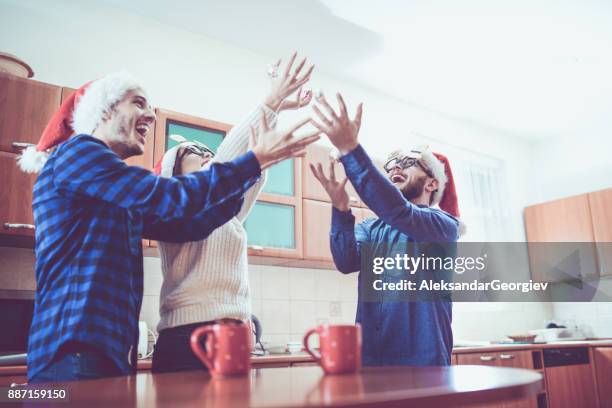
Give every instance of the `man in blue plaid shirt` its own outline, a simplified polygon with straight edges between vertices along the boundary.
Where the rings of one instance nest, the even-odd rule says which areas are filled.
[[[28,343],[28,376],[31,383],[77,380],[130,374],[135,372],[138,320],[143,294],[143,272],[142,237],[177,242],[204,238],[238,212],[245,192],[259,177],[262,170],[279,161],[301,154],[306,145],[318,139],[316,132],[299,139],[290,135],[308,121],[302,121],[286,132],[269,131],[252,141],[252,150],[230,162],[212,164],[207,170],[169,179],[158,177],[145,169],[126,165],[122,159],[143,153],[145,140],[155,117],[142,88],[126,73],[117,73],[86,84],[65,101],[45,130],[38,145],[25,151],[19,162],[24,171],[41,171],[33,191],[33,207],[36,229],[36,277],[37,285],[34,314]],[[195,230],[183,217],[194,216],[210,219],[209,228]],[[45,152],[52,147],[57,147],[48,157]],[[287,97],[281,91],[275,97]]]

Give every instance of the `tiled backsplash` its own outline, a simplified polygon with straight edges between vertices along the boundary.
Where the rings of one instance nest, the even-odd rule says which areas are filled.
[[[253,313],[259,317],[262,323],[265,341],[275,342],[300,341],[305,330],[324,322],[354,322],[357,292],[357,274],[344,275],[336,271],[250,265],[250,283],[253,296]],[[600,303],[455,303],[453,307],[453,322],[454,338],[462,340],[492,340],[501,338],[508,334],[520,333],[535,328],[542,328],[545,322],[552,319],[575,321],[591,337],[612,337],[612,302]],[[9,248],[0,247],[0,289],[19,290],[35,290],[34,255],[32,249]],[[146,257],[144,261],[145,273],[144,298],[140,319],[145,321],[154,331],[159,320],[159,299],[162,277],[159,259]],[[612,286],[612,280],[608,280],[603,283]]]
[[[309,328],[325,322],[339,322],[350,323],[354,322],[357,297],[357,273],[345,275],[334,270],[327,270],[250,265],[249,277],[253,301],[253,312],[261,321],[264,334],[262,340],[277,343],[284,343],[288,341],[300,341],[305,331]],[[552,318],[552,308],[551,304],[533,303],[455,303],[453,307],[453,328],[455,338],[465,340],[493,340],[502,338],[506,335],[524,332],[530,329],[543,327],[544,322]],[[161,282],[161,273],[158,258],[145,258],[145,296],[141,317],[154,329],[158,321],[159,293]]]

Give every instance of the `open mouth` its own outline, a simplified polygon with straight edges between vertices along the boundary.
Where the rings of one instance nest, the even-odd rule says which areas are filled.
[[[405,181],[406,179],[407,178],[400,174],[395,174],[391,176],[391,181],[394,183],[401,183]]]
[[[150,128],[148,124],[138,124],[136,127],[136,132],[141,136],[143,140],[146,138],[147,133],[148,133]]]

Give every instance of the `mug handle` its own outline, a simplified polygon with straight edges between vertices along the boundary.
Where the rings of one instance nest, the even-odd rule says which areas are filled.
[[[309,338],[311,335],[316,333],[319,334],[319,328],[312,328],[307,331],[303,339],[303,345],[305,350],[314,358],[316,362],[320,364],[321,356],[316,354],[315,353],[314,351],[310,349],[309,344]]]
[[[213,371],[214,347],[214,343],[216,343],[214,336],[215,336],[213,328],[210,324],[206,326],[202,326],[194,330],[191,335],[190,340],[191,347],[194,353],[205,365],[211,372]],[[213,347],[209,347],[205,350],[202,349],[200,343],[200,338],[207,335],[209,335],[213,337],[212,341]]]

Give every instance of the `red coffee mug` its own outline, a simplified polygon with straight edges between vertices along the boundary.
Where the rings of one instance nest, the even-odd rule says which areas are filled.
[[[251,344],[251,332],[249,328],[246,324],[234,322],[224,322],[210,325],[201,326],[193,331],[190,340],[192,350],[196,355],[209,370],[214,377],[221,377],[245,375],[249,373],[250,366]],[[205,350],[202,349],[200,341],[201,337],[206,337],[206,345]]]
[[[305,350],[311,355],[322,368],[326,374],[340,374],[357,372],[361,367],[361,326],[357,324],[355,325],[322,325],[307,332],[304,337],[303,342]],[[320,354],[314,352],[309,346],[308,341],[310,336],[315,333],[319,334]]]

